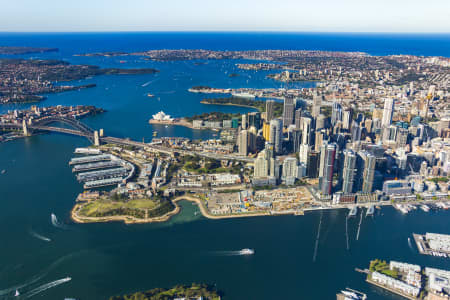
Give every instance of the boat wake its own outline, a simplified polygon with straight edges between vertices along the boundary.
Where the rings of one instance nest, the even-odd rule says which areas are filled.
[[[241,256],[250,255],[254,254],[254,251],[251,249],[241,249],[243,250],[225,251],[217,251],[213,252],[214,255],[221,256]]]
[[[321,213],[319,222],[318,231],[316,237],[315,247],[313,257],[313,262],[315,262],[317,257],[318,246],[319,244],[320,234],[322,222],[323,214],[323,210],[321,210]]]
[[[346,249],[349,250],[349,244],[348,229],[348,217],[346,217]]]
[[[356,239],[357,240],[359,240],[360,231],[362,222],[363,210],[362,208],[361,211],[360,219],[357,232]]]
[[[149,81],[141,85],[141,87],[145,87],[157,80],[158,79],[154,79],[154,80]]]
[[[51,264],[45,269],[38,274],[34,276],[27,281],[23,283],[1,290],[0,291],[0,296],[2,296],[13,293],[14,291],[22,289],[33,284],[37,282],[43,278],[53,269],[64,261],[74,256],[75,254],[76,253],[72,253],[67,255],[60,258]]]
[[[67,282],[71,280],[70,276],[65,278],[61,279],[42,285],[28,292],[24,295],[26,298],[30,298],[49,289],[57,286]]]
[[[411,240],[408,236],[408,245],[411,250],[414,250],[411,242]]]
[[[51,239],[39,234],[32,230],[30,230],[29,233],[34,237],[40,240],[48,242],[51,242]]]
[[[58,228],[65,229],[66,229],[66,226],[57,219],[56,215],[52,213],[51,216],[51,222],[53,226]]]

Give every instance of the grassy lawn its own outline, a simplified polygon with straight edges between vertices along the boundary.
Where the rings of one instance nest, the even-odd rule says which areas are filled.
[[[80,214],[84,216],[95,216],[100,213],[105,213],[109,211],[121,209],[148,209],[150,210],[156,207],[158,205],[153,200],[147,199],[140,199],[130,200],[126,202],[101,199],[103,200],[96,200],[88,203],[80,210]]]

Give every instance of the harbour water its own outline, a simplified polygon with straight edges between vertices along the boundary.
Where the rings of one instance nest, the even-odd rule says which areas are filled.
[[[367,284],[362,275],[354,271],[355,267],[366,268],[371,259],[397,260],[450,270],[450,260],[421,254],[407,243],[413,233],[435,232],[449,234],[450,213],[446,211],[430,211],[414,210],[405,216],[390,206],[377,210],[374,217],[361,217],[347,219],[348,210],[309,212],[302,216],[285,216],[214,220],[204,219],[198,212],[198,207],[188,202],[182,203],[183,211],[165,224],[125,225],[121,223],[97,224],[72,224],[68,214],[82,186],[76,181],[68,164],[75,148],[88,145],[88,141],[82,138],[56,134],[46,134],[0,144],[0,169],[7,171],[0,175],[0,236],[2,241],[0,249],[0,299],[12,299],[17,286],[23,295],[42,286],[50,287],[33,296],[37,299],[105,299],[113,295],[184,283],[201,282],[215,284],[224,294],[224,299],[278,299],[282,296],[297,299],[334,299],[336,293],[347,286],[366,293],[369,299],[400,299],[395,296]],[[101,76],[79,82],[97,83],[97,88],[51,95],[39,106],[89,104],[105,108],[106,113],[85,119],[93,128],[104,128],[107,134],[149,141],[155,129],[159,136],[184,136],[192,138],[210,138],[214,132],[196,131],[182,127],[158,127],[147,123],[151,115],[161,110],[176,117],[210,111],[246,112],[247,108],[216,107],[200,104],[201,95],[188,93],[187,89],[195,84],[223,87],[280,87],[279,83],[264,78],[266,73],[237,70],[234,61],[207,61],[197,65],[192,62],[152,62],[126,57],[126,63],[120,63],[121,58],[103,58],[73,57],[74,53],[107,50],[142,50],[150,48],[183,47],[183,39],[179,36],[157,34],[157,38],[143,34],[121,34],[122,41],[112,34],[39,35],[15,34],[1,34],[0,39],[4,45],[60,47],[62,52],[29,56],[66,59],[70,62],[119,67],[153,67],[162,71],[158,74],[133,76]],[[448,36],[421,37],[430,47],[417,46],[412,37],[407,35],[393,52],[413,53],[450,56],[450,40]],[[292,36],[275,35],[268,39],[268,48],[309,48],[310,44],[294,43]],[[184,48],[212,48],[211,36],[186,35]],[[360,36],[361,49],[353,49],[359,41],[353,39],[347,49],[340,49],[332,38],[328,50],[368,50],[381,36],[372,41],[370,36]],[[244,40],[241,36],[231,36],[213,35],[216,49],[240,48],[235,44],[225,44],[233,39]],[[264,48],[259,34],[247,38],[240,47]],[[256,249],[254,255],[220,255],[244,248]],[[327,45],[322,34],[316,37],[307,35],[304,39],[311,39],[323,47]],[[25,104],[0,106],[0,113],[10,109],[30,107]],[[67,277],[72,279],[54,287],[54,282]],[[229,78],[227,73],[240,73],[239,77]],[[372,52],[377,55],[381,51],[378,45]],[[146,93],[156,94],[154,98],[147,97]],[[387,38],[380,44],[389,44]]]

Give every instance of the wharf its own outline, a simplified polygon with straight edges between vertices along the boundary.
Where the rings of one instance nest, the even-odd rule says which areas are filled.
[[[419,298],[413,296],[407,295],[398,290],[386,286],[376,282],[368,278],[367,277],[366,281],[371,284],[386,290],[391,292],[395,294],[411,300],[419,300]]]
[[[117,177],[113,178],[97,180],[94,180],[86,182],[83,187],[85,188],[83,189],[88,189],[101,187],[113,185],[123,182],[123,179],[120,177]]]
[[[78,172],[91,170],[98,169],[108,168],[121,166],[122,165],[120,161],[116,160],[112,161],[104,161],[92,163],[83,164],[75,165],[72,170],[72,172]]]
[[[96,162],[103,161],[111,160],[111,155],[107,154],[100,154],[102,155],[98,155],[82,157],[72,158],[69,163],[69,165],[74,165],[79,164]]]
[[[77,180],[80,181],[85,182],[99,180],[108,179],[118,177],[127,176],[129,172],[128,168],[120,167],[118,168],[110,169],[97,171],[93,171],[81,173],[80,172],[77,176]]]

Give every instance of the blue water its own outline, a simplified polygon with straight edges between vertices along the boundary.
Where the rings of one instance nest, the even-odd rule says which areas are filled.
[[[361,51],[376,55],[405,54],[433,56],[450,56],[450,34],[399,34],[335,33],[290,33],[268,32],[229,33],[225,32],[220,33],[214,32],[174,32],[170,33],[152,32],[138,32],[134,33],[44,33],[40,34],[32,33],[0,33],[0,44],[12,46],[26,46],[59,47],[63,56],[79,53],[103,51],[139,51],[151,49],[190,49],[235,50],[270,49],[295,49],[341,51]]]
[[[224,299],[334,299],[336,292],[348,286],[366,292],[370,299],[400,299],[367,284],[362,275],[354,271],[354,267],[367,267],[369,260],[376,258],[391,259],[450,269],[450,260],[417,254],[417,249],[408,247],[407,238],[414,232],[430,232],[449,233],[450,220],[448,211],[426,213],[417,211],[405,216],[391,208],[385,208],[374,218],[364,218],[359,241],[355,239],[359,218],[349,220],[349,237],[350,251],[346,249],[345,224],[346,210],[324,212],[316,260],[313,256],[320,213],[313,212],[301,217],[289,216],[218,220],[208,220],[195,213],[199,209],[190,203],[183,203],[182,213],[167,223],[128,226],[121,223],[103,224],[72,224],[69,213],[77,195],[82,189],[67,164],[75,148],[88,145],[87,139],[57,134],[47,134],[0,144],[0,168],[7,172],[0,175],[0,291],[28,282],[36,276],[42,277],[22,291],[68,276],[72,277],[72,281],[38,294],[35,299],[62,299],[69,296],[84,300],[106,299],[112,295],[183,283],[202,282],[214,284],[225,293]],[[360,51],[384,55],[398,53],[450,56],[448,35],[397,35],[209,33],[11,34],[1,33],[0,45],[57,47],[62,50],[56,53],[34,54],[25,57],[55,58],[107,67],[148,67],[160,69],[161,73],[144,75],[101,76],[79,81],[73,84],[96,83],[96,88],[49,95],[39,106],[89,104],[105,108],[108,112],[83,120],[94,128],[104,128],[107,134],[149,140],[154,130],[161,136],[186,136],[192,138],[212,138],[213,132],[192,130],[181,127],[150,126],[147,120],[161,109],[174,116],[192,115],[208,111],[246,112],[250,109],[203,105],[199,103],[203,96],[186,92],[192,85],[208,85],[220,87],[279,87],[280,83],[264,78],[269,73],[240,70],[234,65],[240,61],[204,61],[199,66],[192,62],[155,62],[129,57],[77,57],[72,54],[99,51],[131,51],[159,48],[257,49],[273,48]],[[220,255],[224,252],[248,248],[256,249],[255,255],[248,257]],[[12,109],[28,108],[31,104],[0,105],[0,113]],[[64,229],[52,226],[49,218],[53,212],[65,225]],[[50,238],[51,243],[37,239],[31,232]],[[296,87],[309,87],[314,83],[301,83]],[[239,77],[228,78],[228,73],[240,73]],[[156,94],[154,98],[145,97],[146,93]]]

